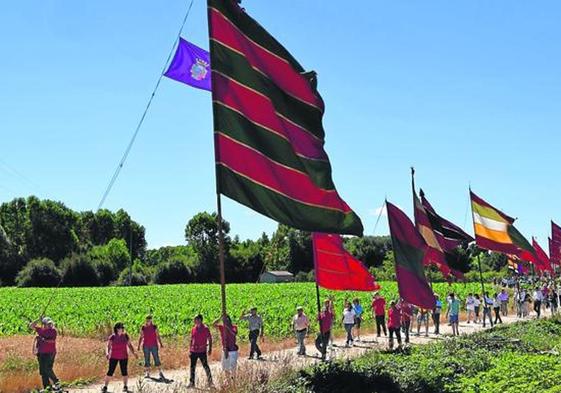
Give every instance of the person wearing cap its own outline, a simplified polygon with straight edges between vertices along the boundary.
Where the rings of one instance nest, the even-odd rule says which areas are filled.
[[[211,371],[208,362],[207,354],[209,357],[212,353],[212,337],[209,329],[203,322],[203,316],[200,314],[194,317],[194,326],[191,331],[190,348],[190,380],[188,388],[195,388],[195,375],[197,360],[200,360],[206,374],[209,387],[213,386]]]
[[[252,307],[249,313],[242,313],[242,316],[240,318],[241,321],[247,321],[249,326],[249,333],[250,349],[249,360],[253,359],[255,353],[258,360],[262,359],[262,353],[258,345],[258,340],[259,336],[263,341],[264,334],[263,325],[263,321],[261,316],[257,314],[257,307]]]
[[[297,356],[306,356],[305,337],[307,336],[309,327],[309,320],[307,316],[303,313],[303,307],[299,306],[297,308],[297,314],[293,318],[292,325],[297,339],[298,347]]]
[[[154,364],[159,370],[159,374],[160,380],[165,380],[165,378],[161,366],[161,362],[159,356],[159,348],[163,348],[163,344],[159,335],[158,328],[153,322],[153,316],[147,315],[144,325],[140,328],[140,335],[137,349],[139,352],[142,345],[144,357],[145,378],[150,378],[151,358],[152,356],[154,360]]]
[[[54,326],[54,322],[49,317],[45,317],[41,319],[42,326],[38,326],[37,321],[31,322],[29,326],[35,331],[37,335],[35,339],[36,345],[36,350],[40,373],[44,390],[45,389],[49,389],[52,391],[60,391],[60,385],[59,380],[53,370],[56,354],[56,347],[57,331]]]

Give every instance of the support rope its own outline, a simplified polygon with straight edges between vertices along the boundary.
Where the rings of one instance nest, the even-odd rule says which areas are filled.
[[[183,21],[173,44],[152,92],[133,134],[121,159],[111,178],[107,187],[98,205],[97,210],[101,209],[106,199],[118,177],[125,163],[132,148],[147,114],[157,90],[163,77],[167,67],[176,47],[191,10],[194,0],[191,0]]]

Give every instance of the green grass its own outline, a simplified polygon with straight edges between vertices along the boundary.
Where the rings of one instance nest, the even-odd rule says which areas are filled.
[[[273,382],[263,393],[320,393],[337,392],[341,393],[412,392],[441,393],[508,393],[561,392],[561,359],[558,351],[561,346],[561,319],[519,322],[511,325],[502,325],[493,329],[471,335],[411,348],[401,352],[373,352],[352,361],[337,361],[294,372],[289,376]]]
[[[135,332],[142,323],[146,314],[152,313],[161,333],[166,336],[185,335],[189,330],[193,316],[200,312],[209,322],[220,314],[220,286],[215,284],[193,284],[160,286],[87,288],[0,288],[0,309],[2,313],[0,320],[0,336],[28,333],[24,317],[36,319],[54,292],[53,300],[47,311],[48,316],[54,319],[61,333],[76,336],[95,336],[106,333],[109,327],[117,321],[123,321],[130,331]],[[227,286],[228,309],[235,322],[243,310],[255,305],[264,318],[266,333],[269,337],[282,338],[292,335],[290,323],[296,307],[302,305],[309,317],[315,316],[316,304],[315,287],[314,283],[293,283],[289,284],[235,284]],[[332,292],[321,290],[322,299],[330,295],[335,296],[337,311],[340,315],[345,297],[359,297],[367,310],[366,317],[370,319],[369,308],[371,293]],[[445,283],[434,284],[435,290],[443,299],[452,288],[463,299],[468,292],[479,291],[480,287],[477,283],[449,285]],[[397,298],[397,286],[395,282],[381,282],[382,294],[388,300]]]

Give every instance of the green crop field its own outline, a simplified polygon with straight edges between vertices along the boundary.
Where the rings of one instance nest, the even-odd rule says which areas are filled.
[[[62,334],[84,337],[95,337],[106,333],[107,327],[118,321],[124,322],[130,331],[135,332],[143,321],[146,314],[153,313],[162,334],[166,336],[184,335],[189,331],[193,316],[200,312],[208,322],[220,314],[220,290],[217,284],[193,284],[188,285],[147,286],[139,287],[72,288],[0,288],[0,336],[5,336],[28,333],[24,318],[37,318],[50,297],[54,293],[53,300],[46,314],[53,318]],[[227,286],[228,306],[229,312],[235,323],[243,310],[256,305],[265,320],[267,336],[283,339],[291,334],[291,319],[297,306],[302,305],[309,317],[315,315],[316,306],[315,287],[313,283],[293,283],[289,284],[235,284]],[[324,298],[331,294],[335,296],[336,310],[339,315],[345,298],[359,297],[366,306],[366,320],[371,321],[369,310],[371,294],[354,292],[332,292],[322,290],[320,295]],[[434,284],[435,290],[443,299],[452,288],[463,299],[468,292],[480,292],[480,284],[474,283],[449,285],[445,283]],[[389,300],[397,297],[397,286],[395,282],[382,282],[381,294]]]

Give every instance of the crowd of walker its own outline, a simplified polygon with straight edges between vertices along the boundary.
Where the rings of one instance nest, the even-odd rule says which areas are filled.
[[[533,289],[525,289],[517,282],[510,291],[505,283],[496,283],[497,290],[490,295],[487,291],[481,294],[471,293],[464,299],[460,299],[451,291],[446,299],[445,321],[451,326],[453,336],[459,335],[459,322],[462,303],[465,308],[465,323],[480,324],[484,327],[502,323],[501,316],[507,316],[510,303],[518,318],[527,318],[531,308],[538,319],[546,308],[553,314],[557,313],[561,291],[556,282],[547,279],[535,280],[530,279],[525,286]],[[388,337],[389,348],[393,349],[395,340],[401,347],[403,338],[405,345],[409,344],[410,335],[429,336],[429,325],[432,320],[434,336],[440,334],[442,302],[435,293],[436,303],[432,310],[418,308],[402,299],[392,300],[387,306],[385,298],[374,292],[371,305],[372,318],[375,322],[376,337]],[[36,333],[33,344],[33,350],[37,357],[44,390],[54,392],[61,391],[60,383],[53,369],[55,361],[57,332],[53,320],[45,317],[29,325]],[[108,363],[108,370],[105,376],[102,392],[107,392],[110,381],[119,365],[123,386],[123,392],[128,392],[128,355],[138,356],[123,323],[119,322],[114,325],[113,334],[108,338],[105,352]],[[203,316],[199,314],[194,317],[191,331],[189,352],[190,364],[189,388],[195,388],[196,364],[200,362],[206,374],[208,387],[213,387],[213,380],[208,361],[213,349],[212,333],[204,321]],[[149,314],[139,330],[138,351],[142,348],[144,358],[145,378],[151,378],[150,374],[152,365],[158,369],[160,382],[165,380],[158,351],[164,347],[157,326]],[[237,335],[238,329],[227,315],[214,321],[212,325],[220,334],[222,349],[222,370],[231,378],[235,377],[238,355]],[[322,360],[327,360],[328,351],[333,345],[333,329],[336,319],[334,299],[330,297],[324,301],[322,308],[317,317],[319,332],[315,340],[315,345]],[[350,347],[361,340],[361,323],[365,313],[359,299],[345,300],[340,322],[346,333],[345,347]],[[239,321],[248,322],[249,359],[263,360],[258,341],[263,338],[264,330],[263,320],[255,307],[241,315]],[[306,356],[306,339],[310,330],[310,322],[302,307],[297,307],[292,323],[297,343],[297,356]]]

